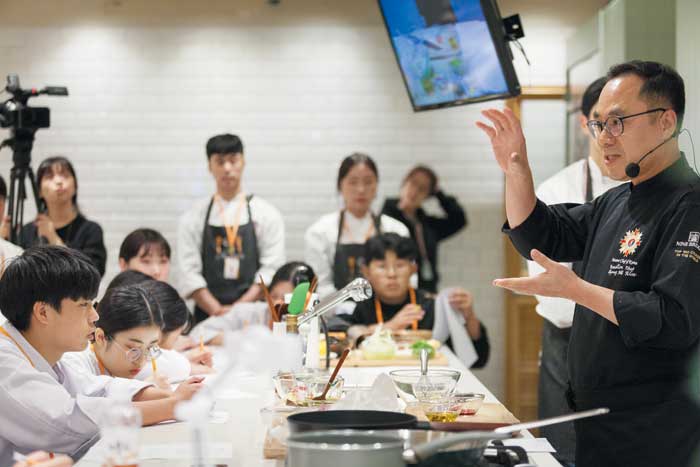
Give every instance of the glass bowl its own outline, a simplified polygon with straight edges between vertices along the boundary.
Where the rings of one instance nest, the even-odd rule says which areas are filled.
[[[314,400],[314,398],[322,394],[329,379],[329,375],[321,373],[312,374],[306,373],[294,374],[294,386],[287,394],[286,399],[288,403],[299,406],[311,406],[326,405],[334,403],[340,400],[343,395],[344,380],[341,376],[337,376],[328,391],[324,400]]]
[[[475,415],[481,407],[484,401],[485,395],[480,393],[459,393],[452,396],[454,404],[460,409],[460,415]]]
[[[414,386],[419,381],[421,374],[420,369],[403,369],[390,371],[389,374],[395,386],[400,397],[407,403],[415,402],[417,399],[414,393]],[[443,393],[443,396],[452,394],[461,376],[461,372],[456,370],[444,369],[429,369],[427,376],[431,386],[440,387]]]
[[[273,380],[277,396],[282,400],[285,401],[289,393],[295,388],[296,384],[296,379],[292,373],[281,373],[273,377]]]
[[[425,401],[420,403],[422,409],[427,419],[431,422],[456,422],[460,412],[460,406],[456,404],[453,397],[444,397],[444,398]]]

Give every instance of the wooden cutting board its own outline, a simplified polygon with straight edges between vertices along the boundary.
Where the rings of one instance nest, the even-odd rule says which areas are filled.
[[[343,367],[380,367],[403,366],[420,366],[420,362],[418,358],[403,356],[398,356],[392,359],[371,360],[363,358],[361,351],[352,351],[344,362]],[[429,366],[448,366],[448,359],[444,354],[437,352],[434,357],[429,360]],[[331,359],[330,365],[332,369],[337,363],[337,359]],[[325,358],[321,360],[325,363]]]
[[[508,426],[520,422],[506,407],[499,403],[484,403],[475,415],[463,416],[458,417],[457,421],[449,423],[444,422],[432,422],[431,427],[436,430],[453,431],[492,430],[504,426]],[[407,407],[406,412],[415,415],[421,421],[428,421],[422,410],[418,407]]]

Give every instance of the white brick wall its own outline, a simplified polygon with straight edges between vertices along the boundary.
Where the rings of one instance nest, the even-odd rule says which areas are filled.
[[[263,0],[198,2],[157,0],[68,1],[29,0],[5,3],[0,18],[0,76],[18,72],[24,86],[68,85],[70,98],[36,98],[31,104],[52,107],[52,129],[38,131],[33,166],[50,154],[65,154],[73,160],[79,177],[79,200],[84,213],[104,227],[109,255],[107,280],[117,272],[118,244],[129,231],[143,225],[161,230],[174,246],[177,216],[197,197],[209,194],[213,186],[206,169],[205,140],[220,131],[238,133],[246,145],[247,164],[245,183],[247,189],[273,202],[285,214],[288,258],[301,259],[304,229],[319,215],[336,208],[335,177],[340,158],[355,150],[366,151],[378,161],[381,176],[380,197],[396,193],[405,170],[417,161],[434,165],[446,190],[457,195],[468,209],[471,227],[443,246],[441,256],[445,285],[461,285],[475,291],[478,313],[489,329],[493,347],[492,360],[480,376],[497,395],[503,396],[504,360],[502,295],[489,282],[502,273],[502,239],[498,232],[502,221],[502,179],[485,139],[473,125],[484,105],[413,114],[376,5],[372,0],[349,2],[285,1],[278,7],[269,7]],[[529,73],[527,81],[551,83],[556,75],[564,82],[560,65],[539,62]],[[0,171],[9,176],[10,152],[0,153]],[[559,45],[553,44],[554,56],[563,56]]]

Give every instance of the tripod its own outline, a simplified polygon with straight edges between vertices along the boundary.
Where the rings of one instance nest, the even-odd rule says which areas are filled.
[[[27,198],[26,187],[26,178],[30,182],[36,206],[37,212],[41,212],[41,207],[35,175],[30,165],[34,136],[36,129],[27,129],[20,128],[13,130],[12,137],[2,142],[0,148],[7,146],[13,150],[13,166],[10,173],[10,185],[8,199],[8,215],[10,219],[10,242],[17,244],[24,220],[24,202]]]

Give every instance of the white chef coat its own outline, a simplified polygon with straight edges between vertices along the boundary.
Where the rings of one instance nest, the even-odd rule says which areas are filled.
[[[30,363],[20,349],[4,335],[0,335],[0,437],[0,466],[13,465],[12,456],[14,451],[24,454],[37,450],[44,450],[68,455],[78,460],[99,437],[98,425],[102,412],[112,404],[110,397],[118,396],[126,392],[133,396],[144,388],[151,385],[144,382],[105,376],[96,376],[76,370],[60,361],[51,366],[8,321],[3,326],[30,359]]]
[[[322,298],[336,291],[334,284],[333,271],[340,216],[340,210],[323,216],[308,228],[305,234],[305,262],[312,267],[318,278],[318,284],[317,289],[318,295]],[[373,215],[369,212],[363,217],[359,219],[346,210],[344,218],[345,227],[340,238],[340,244],[365,242],[367,233],[373,224]],[[411,237],[408,229],[402,222],[385,215],[380,215],[380,224],[382,233],[396,233],[405,237]]]
[[[536,190],[537,197],[548,205],[564,203],[585,203],[585,198],[587,178],[586,167],[586,159],[582,159],[566,167],[542,183]],[[559,328],[566,328],[571,327],[574,314],[575,302],[566,299],[554,297],[547,297],[536,295],[538,303],[536,307],[536,312]],[[621,183],[604,176],[595,162],[589,156],[588,163],[590,169],[593,198],[597,197]],[[545,270],[534,261],[528,261],[528,270],[530,277],[539,274]],[[572,263],[561,263],[570,268]]]
[[[168,378],[168,382],[172,384],[181,382],[187,379],[191,373],[191,364],[186,356],[174,350],[161,349],[161,353],[156,360],[157,364],[157,371],[159,375],[164,375]],[[142,368],[135,378],[143,381],[153,376],[152,365],[149,363]]]
[[[199,201],[179,218],[177,241],[177,285],[182,296],[188,299],[195,290],[208,287],[202,273],[202,237],[207,209],[212,198],[208,197]],[[253,196],[249,203],[258,247],[260,267],[255,274],[256,280],[261,274],[266,283],[270,282],[276,270],[286,262],[285,246],[285,231],[283,219],[278,209],[268,202],[258,196]],[[225,219],[235,218],[239,200],[247,195],[242,192],[229,201],[223,201]],[[224,226],[220,210],[215,202],[211,210],[208,223],[213,226]],[[245,204],[240,213],[240,225],[245,225],[250,221]]]

